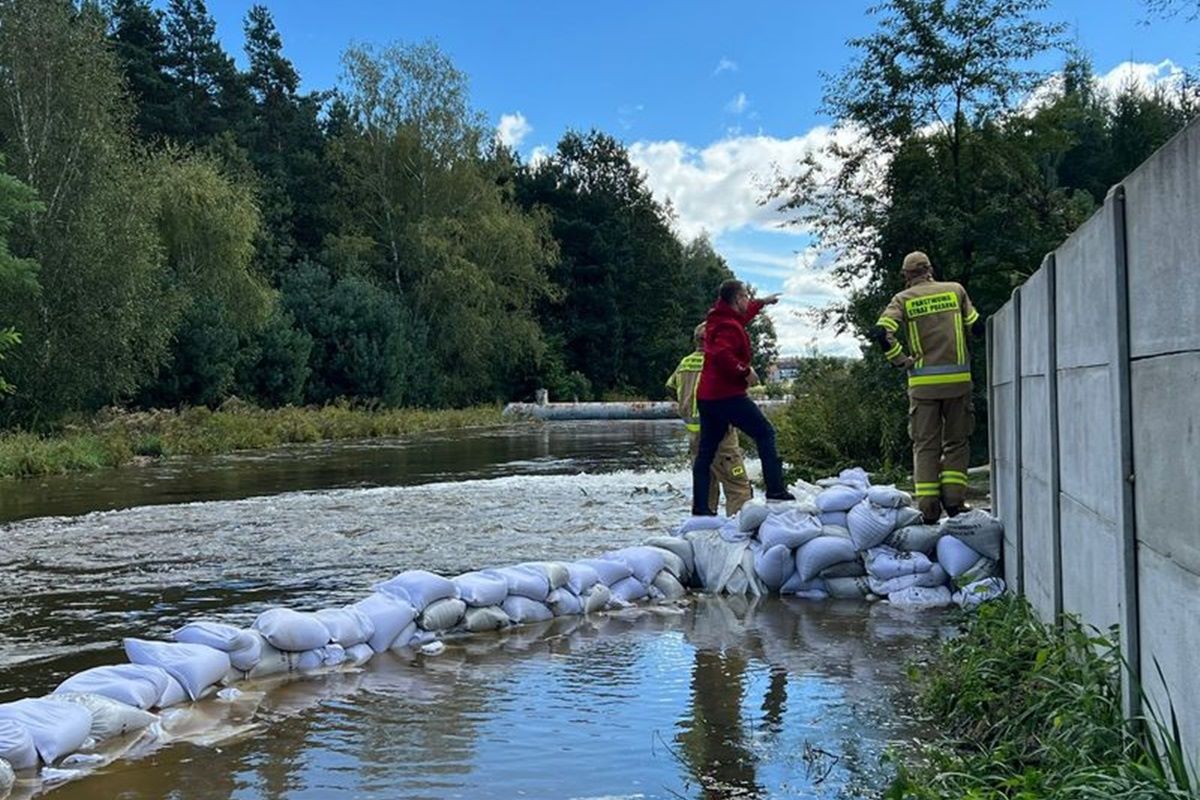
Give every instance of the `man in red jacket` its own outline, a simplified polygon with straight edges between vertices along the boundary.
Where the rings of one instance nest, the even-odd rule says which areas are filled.
[[[776,450],[774,428],[747,394],[748,387],[759,381],[751,365],[751,342],[745,327],[764,306],[778,302],[778,295],[771,295],[759,300],[752,300],[744,284],[737,280],[727,280],[721,284],[718,298],[707,314],[704,348],[705,357],[697,393],[697,402],[700,420],[700,436],[697,456],[693,464],[693,515],[702,516],[715,513],[707,506],[712,463],[721,441],[730,425],[745,432],[755,441],[762,464],[768,500],[795,500],[784,486],[781,462]]]

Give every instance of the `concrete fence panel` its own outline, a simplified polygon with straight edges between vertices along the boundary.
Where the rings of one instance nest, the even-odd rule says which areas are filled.
[[[1105,629],[1121,621],[1120,577],[1121,573],[1117,499],[1119,440],[1116,423],[1117,416],[1114,338],[1108,335],[1116,315],[1115,271],[1113,218],[1107,206],[1086,222],[1056,252],[1056,342],[1060,476],[1059,506],[1061,529],[1063,603],[1065,610],[1078,614],[1084,622]]]
[[[1020,562],[1016,537],[1019,527],[1011,522],[1017,517],[1018,457],[1016,390],[1018,382],[1016,374],[1019,357],[1015,347],[1017,319],[1015,305],[1009,302],[991,318],[992,362],[989,366],[990,371],[992,407],[991,416],[993,450],[991,457],[995,489],[993,503],[997,514],[1005,523],[1004,563],[1006,580],[1016,591],[1019,587],[1018,567]]]
[[[1125,180],[1131,376],[1135,521],[1137,536],[1138,617],[1141,636],[1141,672],[1145,688],[1159,709],[1166,709],[1166,696],[1155,666],[1160,666],[1178,710],[1183,733],[1193,752],[1200,747],[1200,684],[1193,666],[1200,651],[1200,478],[1195,474],[1200,457],[1200,156],[1200,126],[1191,125]]]

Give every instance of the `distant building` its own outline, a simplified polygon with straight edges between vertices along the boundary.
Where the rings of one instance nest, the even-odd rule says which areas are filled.
[[[791,381],[800,376],[802,359],[799,357],[787,357],[779,359],[773,366],[769,380],[773,382]]]

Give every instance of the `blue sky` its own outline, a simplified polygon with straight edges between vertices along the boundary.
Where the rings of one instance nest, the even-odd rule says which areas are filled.
[[[815,328],[797,312],[837,297],[839,292],[816,267],[801,230],[777,231],[775,216],[758,206],[758,180],[770,174],[773,164],[793,162],[806,148],[820,143],[831,120],[820,115],[821,72],[836,72],[851,57],[845,39],[871,31],[874,21],[863,13],[873,0],[720,3],[712,2],[452,2],[446,3],[280,0],[267,2],[307,89],[330,88],[338,82],[340,54],[348,44],[434,39],[469,77],[473,102],[528,159],[541,148],[552,148],[565,129],[598,127],[624,140],[658,196],[674,202],[681,232],[690,235],[705,229],[738,275],[767,291],[785,291],[785,302],[772,309],[785,354],[799,352],[813,342],[826,352],[856,353],[855,342]],[[1093,58],[1097,73],[1113,84],[1131,74],[1144,81],[1162,80],[1176,68],[1200,63],[1200,23],[1177,20],[1148,22],[1141,0],[1056,0],[1045,16],[1068,24],[1072,38]],[[208,0],[226,48],[241,57],[242,20],[252,0]],[[1061,59],[1055,57],[1042,66],[1053,69]]]

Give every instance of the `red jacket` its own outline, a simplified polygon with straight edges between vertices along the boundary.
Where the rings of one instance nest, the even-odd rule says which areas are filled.
[[[701,400],[717,400],[746,395],[748,386],[747,379],[751,366],[751,342],[745,327],[765,305],[759,301],[751,300],[744,316],[724,301],[719,298],[707,314],[704,348],[705,358],[696,397]]]

